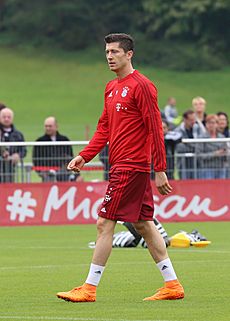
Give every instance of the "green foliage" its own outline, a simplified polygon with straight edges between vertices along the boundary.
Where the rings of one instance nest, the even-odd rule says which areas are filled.
[[[190,57],[194,62],[200,56],[201,64],[206,66],[205,68],[219,67],[222,64],[230,61],[230,58],[226,51],[230,49],[230,27],[229,29],[230,5],[229,0],[220,0],[216,1],[208,0],[182,0],[167,0],[163,2],[160,0],[143,0],[144,12],[144,19],[142,27],[148,40],[169,40],[174,43],[177,42],[187,47],[185,50],[190,50]],[[185,60],[186,53],[182,52],[181,58]],[[195,63],[194,69],[200,65]],[[194,55],[191,50],[191,45],[193,47]],[[210,58],[210,64],[207,62]],[[189,53],[186,57],[189,58]]]
[[[230,63],[230,30],[229,26],[230,6],[229,0],[219,0],[215,1],[209,0],[134,0],[102,0],[98,1],[92,0],[54,0],[50,1],[42,0],[0,0],[0,43],[5,43],[16,45],[29,44],[37,47],[45,45],[56,48],[61,48],[67,51],[76,51],[93,46],[103,46],[103,39],[106,34],[112,32],[124,32],[133,34],[135,38],[141,38],[143,44],[139,46],[150,48],[154,53],[154,58],[159,57],[158,65],[170,68],[184,70],[202,69],[206,70],[219,68]],[[144,56],[144,50],[141,58],[147,63],[151,62],[149,58]],[[167,47],[173,48],[174,52],[170,55],[167,51]]]
[[[73,0],[68,0],[64,1],[58,0],[48,1],[14,0],[10,0],[5,3],[5,12],[2,24],[5,31],[17,33],[21,41],[30,41],[36,44],[43,44],[49,41],[65,49],[70,50],[82,49],[96,43],[103,43],[103,38],[106,33],[121,30],[127,31],[127,26],[132,25],[131,20],[134,20],[137,14],[139,5],[139,0],[133,5],[131,0],[125,1],[120,0],[112,1],[102,0],[99,2],[92,0],[85,1]]]
[[[211,48],[207,46],[200,46],[194,43],[189,43],[180,41],[176,42],[171,40],[159,40],[153,41],[140,37],[137,42],[136,61],[141,64],[152,65],[163,68],[167,67],[168,69],[186,71],[199,70],[204,71],[220,69],[226,61],[220,56],[214,55]]]

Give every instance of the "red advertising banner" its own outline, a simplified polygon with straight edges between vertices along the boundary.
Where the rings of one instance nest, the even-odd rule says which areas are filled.
[[[53,184],[49,183],[23,184],[0,184],[0,226],[33,225],[74,224],[90,224],[96,222],[98,210],[104,197],[107,184],[106,182],[80,182],[78,183],[61,183]],[[153,197],[155,204],[155,214],[161,222],[209,221],[230,221],[230,180],[192,180],[190,181],[172,181],[173,192],[167,196],[163,196],[158,193],[153,182]]]

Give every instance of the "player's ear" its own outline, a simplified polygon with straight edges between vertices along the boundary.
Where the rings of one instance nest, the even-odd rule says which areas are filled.
[[[129,50],[129,52],[128,50],[126,54],[128,59],[131,60],[133,56],[133,50]]]

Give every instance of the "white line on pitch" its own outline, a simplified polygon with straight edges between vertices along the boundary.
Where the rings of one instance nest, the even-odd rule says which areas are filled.
[[[65,268],[79,266],[87,266],[90,264],[88,263],[75,263],[77,264],[59,265],[39,265],[19,266],[4,266],[0,267],[1,272],[2,271],[7,270],[14,270],[33,269],[48,269]],[[118,262],[110,263],[107,265],[134,265],[153,264],[153,261],[134,261],[132,262]],[[196,260],[174,260],[175,263],[190,264],[196,262]],[[218,262],[217,260],[198,260],[199,263],[213,263]],[[224,263],[229,262],[230,262],[230,259],[226,259],[220,261]]]
[[[0,249],[4,250],[4,249],[8,250],[9,249],[20,249],[43,250],[52,250],[56,249],[75,250],[92,250],[91,248],[85,247],[74,247],[54,246],[11,246],[5,245],[7,246],[0,246]],[[211,250],[201,249],[183,249],[178,248],[178,249],[173,248],[169,248],[167,249],[171,252],[181,253],[179,252],[194,253],[202,254],[205,253],[226,254],[230,253],[230,251],[228,250],[215,250],[209,249]],[[119,248],[114,248],[114,250],[122,250],[122,251],[126,250],[128,251],[137,250],[141,249],[141,247],[135,248],[121,248],[117,247]]]
[[[143,319],[134,320],[126,319],[110,319],[94,318],[68,317],[57,317],[41,316],[35,317],[37,316],[1,316],[0,314],[0,319],[8,319],[27,320],[53,320],[72,321],[173,321],[171,320],[167,320],[153,319],[149,320]],[[172,320],[175,321],[179,321],[177,320]]]

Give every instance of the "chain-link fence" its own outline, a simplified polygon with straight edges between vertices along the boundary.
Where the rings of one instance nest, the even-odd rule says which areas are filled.
[[[80,181],[95,181],[108,180],[109,167],[108,156],[108,146],[106,146],[96,158],[89,163],[85,165],[80,175],[66,170],[67,163],[89,142],[85,141],[69,141],[67,142],[10,142],[6,143],[0,142],[0,183],[21,182],[57,182]],[[174,153],[167,153],[167,174],[169,179],[215,179],[220,178],[225,179],[230,178],[230,138],[224,139],[184,139],[175,149]],[[154,178],[153,170],[150,177]]]

